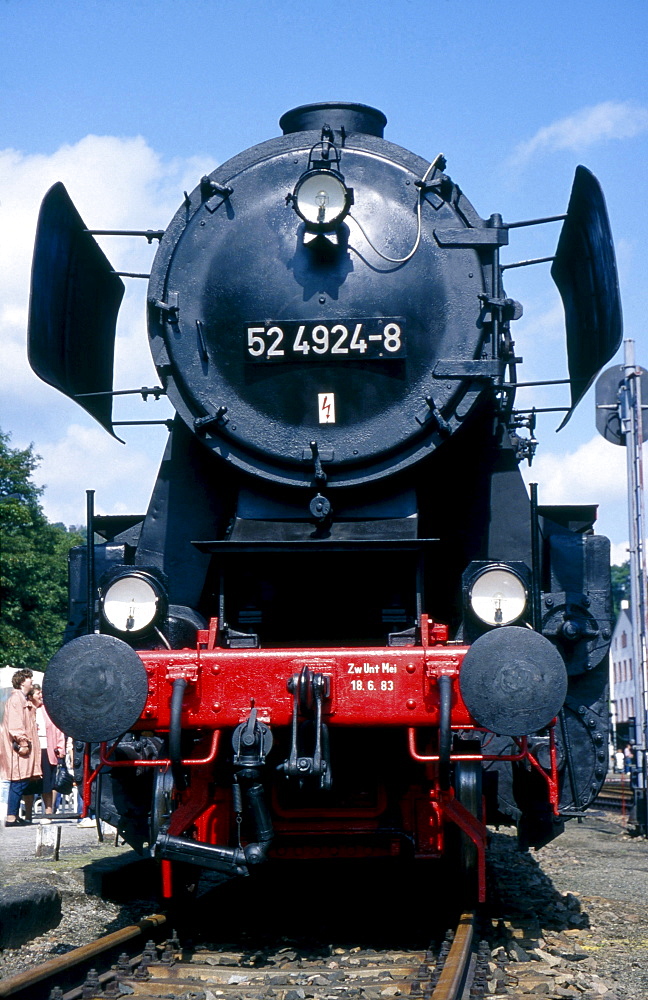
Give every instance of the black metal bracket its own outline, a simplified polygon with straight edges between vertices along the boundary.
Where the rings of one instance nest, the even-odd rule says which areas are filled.
[[[98,392],[84,393],[75,393],[73,398],[81,398],[105,396],[134,395],[140,394],[145,402],[150,394],[157,402],[162,395],[166,395],[167,391],[163,386],[147,387],[144,386],[138,389],[124,390],[111,390]]]
[[[204,200],[211,198],[214,194],[218,196],[223,200],[228,199],[233,192],[233,188],[229,186],[224,186],[209,178],[210,177],[206,175],[201,178],[200,184],[201,196]]]
[[[220,405],[217,409],[215,413],[200,417],[194,418],[194,430],[199,433],[206,431],[211,426],[215,424],[219,424],[223,426],[230,420],[226,415],[229,408],[225,405]]]
[[[317,441],[311,441],[310,446],[314,468],[314,474],[315,484],[318,486],[325,486],[327,482],[327,475],[323,470]]]
[[[320,488],[325,488],[327,481],[327,476],[323,469],[317,441],[311,441],[310,446],[314,468],[314,485],[317,490],[317,492],[310,502],[309,506],[309,510],[318,528],[321,529],[329,525],[333,514],[332,506],[329,500],[320,492]]]
[[[450,247],[473,248],[499,247],[508,245],[508,231],[500,227],[491,227],[477,228],[467,227],[462,229],[438,228],[433,230],[434,236],[440,247]]]
[[[512,321],[521,318],[523,314],[523,307],[518,301],[507,297],[495,297],[480,293],[479,298],[484,306],[490,308],[500,310],[501,319],[507,321]]]
[[[469,360],[455,359],[438,359],[433,372],[433,377],[437,379],[451,379],[455,380],[474,379],[498,380],[502,374],[502,362],[496,358],[494,359],[486,358]]]
[[[422,197],[431,194],[438,198],[441,203],[450,200],[454,187],[452,180],[442,173],[432,179],[425,181],[421,179],[415,181],[415,185],[420,191]],[[437,159],[437,170],[444,171],[446,167],[446,162],[445,158],[441,157]]]
[[[324,674],[311,672],[308,666],[304,666],[300,673],[293,674],[287,682],[287,687],[293,698],[293,708],[291,732],[291,749],[289,758],[279,765],[278,770],[283,772],[287,778],[298,778],[301,787],[307,777],[318,778],[321,789],[328,790],[331,786],[331,771],[329,751],[328,728],[322,718],[323,702],[330,697],[330,678]],[[299,716],[314,716],[314,748],[311,756],[300,751]]]
[[[425,398],[426,407],[421,410],[415,417],[418,423],[422,426],[431,421],[432,425],[436,427],[441,436],[448,437],[451,433],[451,427],[442,415],[432,395],[427,395]]]
[[[94,230],[87,229],[83,230],[90,235],[95,236],[105,236],[109,235],[120,236],[133,236],[144,237],[150,245],[154,239],[160,241],[165,234],[165,230]]]
[[[232,745],[234,753],[233,764],[235,769],[257,769],[265,764],[267,756],[273,746],[273,738],[270,728],[258,720],[254,699],[252,699],[250,714],[246,722],[239,724],[232,736]]]
[[[538,445],[538,441],[535,436],[536,422],[536,410],[526,414],[516,411],[511,411],[507,425],[518,463],[525,459],[530,468]],[[522,437],[516,433],[517,429],[526,428],[529,432],[529,437]]]
[[[220,630],[219,642],[225,648],[260,648],[261,644],[257,633],[237,631],[225,623]]]
[[[307,170],[318,169],[333,169],[339,171],[340,167],[340,153],[335,143],[335,139],[333,131],[326,123],[321,130],[321,138],[310,150]],[[331,155],[333,155],[334,167],[331,161]],[[318,150],[319,156],[314,152]]]
[[[161,314],[161,318],[163,322],[177,323],[179,319],[179,297],[177,292],[168,292],[168,301],[156,300],[152,302],[153,307],[157,309]]]
[[[163,420],[154,420],[132,421],[113,421],[112,423],[113,427],[118,426],[143,426],[162,425],[166,426],[168,431],[172,431],[174,422],[173,418]]]

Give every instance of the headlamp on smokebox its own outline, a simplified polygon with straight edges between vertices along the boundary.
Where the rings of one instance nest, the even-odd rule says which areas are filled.
[[[168,608],[168,601],[165,582],[155,570],[124,566],[116,568],[101,581],[99,606],[104,629],[124,638],[140,637],[152,631],[164,621]]]
[[[332,168],[307,171],[301,176],[297,183],[292,196],[292,202],[295,210],[309,228],[316,232],[330,232],[340,224],[348,213],[353,200],[352,192],[345,184],[342,175]]]
[[[353,189],[348,187],[340,170],[340,153],[333,140],[333,131],[326,126],[322,129],[322,138],[310,151],[307,168],[299,178],[292,193],[287,196],[287,200],[305,224],[304,243],[307,244],[321,237],[337,245],[338,240],[336,231],[347,215],[354,201]]]
[[[471,563],[464,573],[462,583],[466,631],[472,635],[480,634],[488,629],[514,624],[524,625],[529,612],[530,571],[524,562],[491,562],[481,561]]]

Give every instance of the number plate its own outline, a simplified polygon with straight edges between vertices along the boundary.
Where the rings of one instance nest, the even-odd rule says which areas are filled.
[[[386,360],[406,357],[405,335],[405,321],[401,318],[369,318],[369,319],[334,322],[315,321],[304,323],[297,321],[286,321],[279,323],[251,323],[246,325],[244,337],[246,360],[259,363],[307,361],[343,361],[369,359],[381,359]]]

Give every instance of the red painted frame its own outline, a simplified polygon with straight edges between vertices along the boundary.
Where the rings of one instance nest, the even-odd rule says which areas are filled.
[[[191,783],[172,816],[169,832],[177,836],[195,827],[197,839],[213,842],[216,826],[225,819],[222,802],[220,820],[210,787],[211,764],[217,759],[222,729],[232,729],[249,717],[251,702],[255,705],[259,720],[275,727],[290,727],[294,701],[286,682],[304,669],[327,676],[330,694],[323,706],[324,719],[329,727],[405,727],[410,757],[428,765],[429,794],[424,807],[412,805],[413,826],[418,827],[421,856],[441,856],[444,849],[444,824],[454,822],[477,846],[479,898],[484,901],[486,825],[458,802],[452,789],[441,790],[437,777],[438,754],[420,754],[416,747],[417,729],[437,729],[439,724],[438,677],[449,676],[452,680],[451,728],[478,730],[460,695],[459,678],[462,662],[469,646],[448,641],[448,629],[421,616],[421,645],[408,647],[227,649],[217,646],[218,620],[212,618],[209,629],[198,631],[197,649],[138,651],[148,676],[149,689],[146,704],[134,730],[169,731],[172,682],[181,677],[187,682],[181,717],[182,727],[212,736],[207,756],[181,761],[193,771]],[[336,833],[366,836],[377,829],[377,815],[367,812],[296,810],[285,816],[276,810],[277,830],[285,837]],[[479,754],[467,755],[451,754],[450,760],[480,760],[528,761],[545,779],[552,810],[558,815],[558,767],[553,723],[550,729],[550,773],[546,772],[529,751],[526,736],[517,741],[520,753],[504,755]],[[115,761],[111,756],[115,746],[101,745],[99,766],[90,774],[88,753],[84,759],[84,816],[90,799],[90,786],[103,767],[169,767],[170,759]],[[162,862],[163,894],[172,894],[170,862]],[[373,854],[379,849],[367,847],[335,847],[337,853]],[[308,847],[283,848],[282,856],[310,856]]]

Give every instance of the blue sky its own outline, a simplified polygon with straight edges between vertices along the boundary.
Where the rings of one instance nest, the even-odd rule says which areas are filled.
[[[616,6],[597,0],[457,0],[381,2],[216,2],[205,0],[0,0],[0,296],[5,361],[0,423],[18,447],[32,442],[43,459],[37,478],[47,486],[43,503],[50,518],[76,524],[84,520],[84,488],[96,488],[98,511],[144,511],[166,434],[153,429],[128,431],[126,448],[111,440],[80,408],[37,380],[27,367],[25,341],[31,247],[39,201],[52,182],[63,180],[87,224],[94,228],[164,228],[183,197],[203,173],[246,147],[276,135],[282,112],[313,100],[351,100],[374,105],[387,114],[386,137],[429,159],[443,151],[451,173],[483,217],[499,211],[507,222],[565,211],[575,166],[583,162],[598,176],[605,192],[616,243],[627,338],[635,339],[637,362],[648,368],[646,305],[648,298],[648,81],[648,3],[630,0]],[[592,392],[558,436],[556,415],[540,418],[538,456],[526,479],[540,482],[540,502],[600,502],[599,529],[611,537],[619,560],[627,534],[624,453],[596,435]],[[525,357],[522,379],[566,376],[560,302],[546,266],[507,272],[506,291],[525,305],[525,317],[514,326],[518,353]],[[144,332],[145,283],[131,280],[120,318],[116,370],[117,389],[155,383]],[[558,235],[557,225],[512,233],[504,262],[552,254]],[[148,246],[114,238],[102,244],[118,269],[147,270],[153,257]],[[123,400],[115,404],[115,419],[160,418],[166,405]],[[566,403],[565,389],[546,389],[534,402],[548,406]]]

